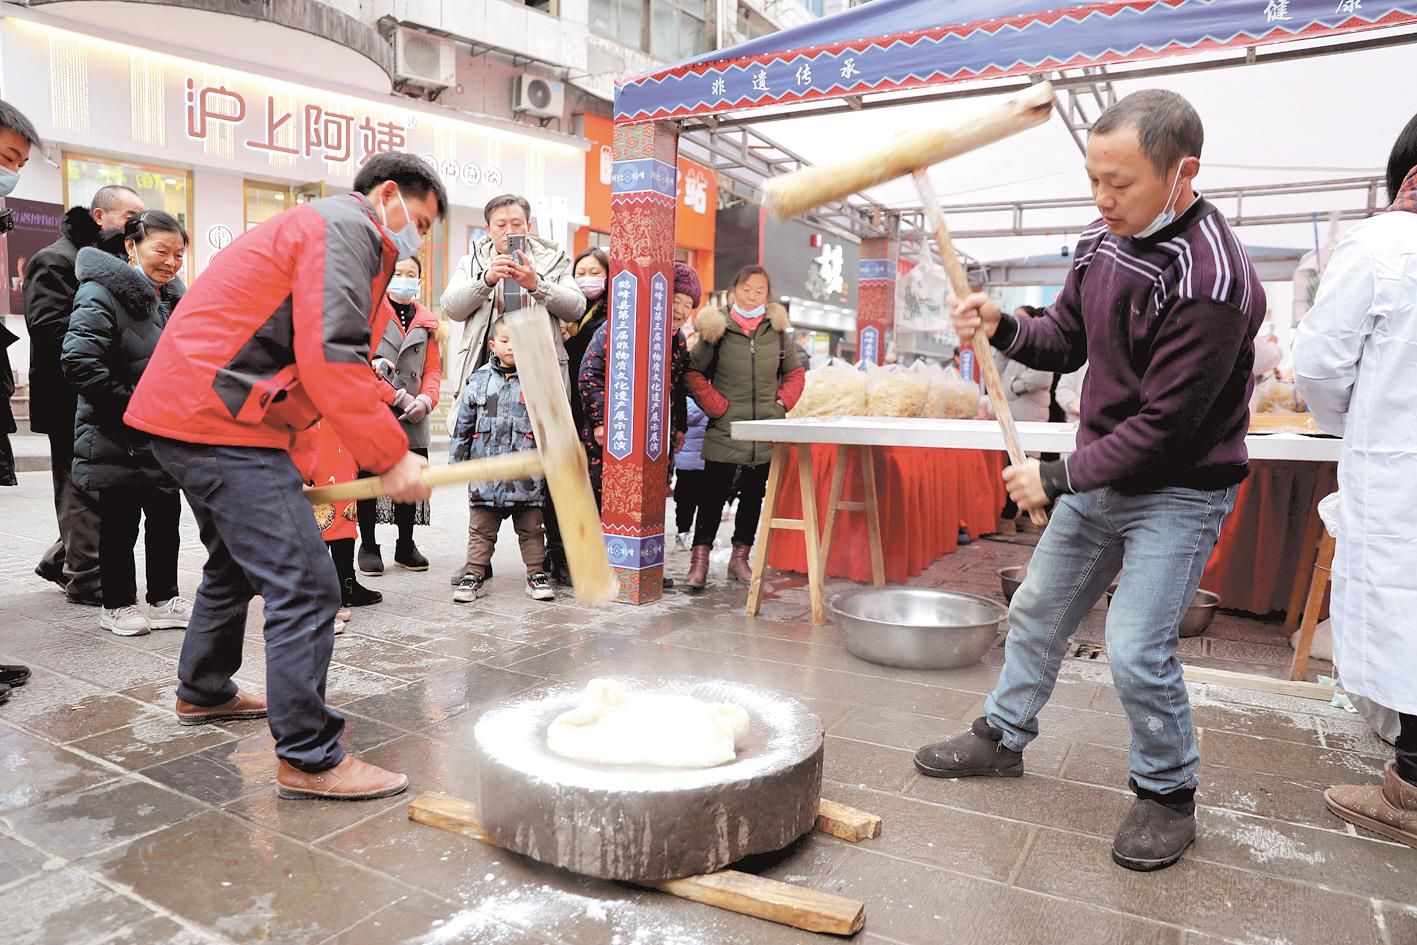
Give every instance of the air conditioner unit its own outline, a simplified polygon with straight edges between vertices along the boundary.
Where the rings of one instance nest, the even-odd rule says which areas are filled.
[[[538,117],[553,118],[561,118],[564,111],[565,86],[562,82],[549,80],[541,77],[523,74],[513,78],[512,107],[514,113],[522,113]]]
[[[399,27],[395,35],[395,68],[397,80],[428,88],[444,89],[456,83],[455,43],[451,40],[415,30]]]

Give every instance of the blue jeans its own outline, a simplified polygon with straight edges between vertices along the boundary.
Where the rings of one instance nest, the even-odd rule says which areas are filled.
[[[1107,487],[1061,498],[1029,564],[1026,579],[1013,598],[1003,671],[984,707],[987,719],[1009,749],[1020,750],[1039,734],[1037,716],[1050,697],[1071,635],[1120,570],[1122,575],[1106,616],[1107,654],[1117,693],[1128,716],[1132,737],[1129,767],[1137,787],[1161,794],[1195,787],[1199,756],[1178,651],[1178,624],[1193,598],[1223,523],[1233,506],[1236,487],[1216,490],[1168,488],[1140,495],[1125,495]]]
[[[325,704],[326,675],[334,644],[333,621],[341,599],[335,568],[310,507],[302,495],[302,479],[284,450],[197,444],[154,438],[154,454],[187,496],[208,554],[180,655],[178,697],[197,706],[217,706],[235,696],[237,687],[232,678],[240,667],[247,614],[253,595],[264,598],[267,716],[277,756],[303,771],[316,772],[338,765],[344,755],[339,743],[345,718]]]

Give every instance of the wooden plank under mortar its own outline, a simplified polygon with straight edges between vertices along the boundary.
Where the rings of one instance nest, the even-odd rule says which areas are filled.
[[[636,884],[723,909],[809,931],[844,936],[852,935],[864,928],[864,903],[854,900],[732,870],[724,870],[715,873],[663,881]],[[413,801],[409,809],[410,820],[497,846],[478,821],[475,807],[469,802],[440,792],[426,792]],[[834,805],[849,823],[871,815],[839,805]]]

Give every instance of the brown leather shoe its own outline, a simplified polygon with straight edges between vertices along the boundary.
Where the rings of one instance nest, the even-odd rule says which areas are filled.
[[[313,773],[301,771],[282,759],[278,760],[278,767],[276,779],[279,798],[289,799],[367,800],[397,795],[408,788],[409,781],[406,775],[389,771],[346,754],[343,760],[333,768]]]
[[[701,590],[706,586],[712,548],[712,545],[694,545],[691,549],[691,564],[685,580],[686,585],[691,589]]]
[[[1327,805],[1332,812],[1344,820],[1393,840],[1417,847],[1417,785],[1406,782],[1398,775],[1395,762],[1389,760],[1385,765],[1383,783],[1379,786],[1335,786],[1326,790],[1324,796]]]
[[[728,575],[732,580],[743,583],[750,583],[752,579],[752,571],[750,557],[752,549],[752,545],[744,545],[734,544],[731,558],[728,564]]]
[[[246,693],[238,689],[237,694],[231,699],[217,706],[209,707],[198,706],[184,701],[178,697],[176,701],[176,713],[179,723],[185,726],[191,726],[233,720],[264,718],[267,713],[267,705],[264,696]]]

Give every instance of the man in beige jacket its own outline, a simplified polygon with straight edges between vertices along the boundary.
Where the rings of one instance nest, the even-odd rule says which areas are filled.
[[[531,309],[546,316],[568,395],[571,383],[560,324],[577,322],[584,313],[586,301],[575,283],[571,259],[552,241],[530,235],[530,204],[523,196],[504,194],[489,201],[483,210],[490,236],[480,240],[460,262],[441,298],[441,309],[450,320],[463,323],[462,337],[449,366],[457,382],[456,404],[470,375],[488,359],[487,337],[490,325],[508,309],[501,286],[505,279],[520,286],[519,298],[512,310]],[[570,583],[554,508],[548,501],[545,511],[547,542],[546,569],[556,583]],[[508,252],[508,238],[514,236],[525,237],[525,251],[515,256]],[[466,572],[466,566],[451,577],[455,587]],[[457,412],[451,410],[448,421],[450,434]]]
[[[521,308],[532,307],[546,314],[549,320],[572,323],[582,317],[587,302],[574,282],[570,257],[552,241],[530,235],[530,205],[524,197],[507,194],[492,198],[483,210],[490,236],[479,241],[460,261],[441,299],[442,313],[453,321],[464,323],[461,339],[449,367],[456,377],[459,396],[469,375],[486,361],[488,327],[504,309],[499,284],[509,278],[521,286]],[[526,240],[526,256],[517,259],[508,253],[508,236],[523,235]],[[554,343],[564,375],[567,359],[558,324],[553,332]]]

